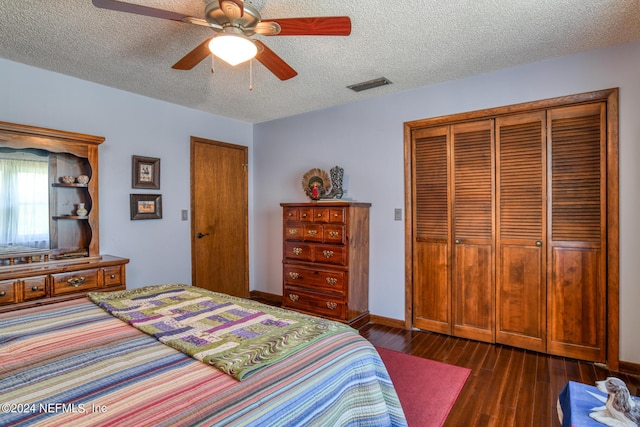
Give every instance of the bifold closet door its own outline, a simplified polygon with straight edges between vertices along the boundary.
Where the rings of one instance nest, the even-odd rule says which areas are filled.
[[[606,358],[606,260],[606,189],[606,103],[600,103],[560,108],[549,110],[547,124],[548,128],[550,157],[549,191],[548,268],[548,353],[585,360],[604,362]]]
[[[413,257],[412,261],[413,283],[413,327],[451,335],[451,301],[449,255],[449,154],[449,126],[416,130],[412,136],[412,169],[413,228],[412,233]]]
[[[496,322],[496,342],[537,351],[546,351],[546,157],[546,142],[545,111],[496,118],[497,182],[497,221]]]
[[[450,129],[452,153],[451,177],[452,193],[451,208],[453,241],[451,258],[452,266],[451,288],[452,292],[452,333],[456,336],[490,342],[495,341],[495,290],[494,241],[493,237],[495,205],[494,192],[495,187],[494,132],[494,120],[483,121],[452,125]]]

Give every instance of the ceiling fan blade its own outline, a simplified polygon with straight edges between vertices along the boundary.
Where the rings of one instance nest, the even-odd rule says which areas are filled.
[[[182,70],[190,70],[212,53],[209,49],[208,44],[211,39],[207,39],[204,41],[172,66],[173,69]]]
[[[219,4],[220,8],[223,12],[228,18],[233,19],[241,17],[244,15],[244,0],[219,0]]]
[[[351,21],[349,17],[345,16],[339,16],[335,17],[318,17],[296,18],[290,18],[267,20],[262,20],[261,23],[270,22],[275,22],[281,27],[281,31],[277,35],[282,36],[313,35],[342,36],[350,35],[351,31]],[[274,35],[276,34],[264,34],[267,35]]]
[[[147,16],[163,19],[185,22],[184,20],[192,17],[175,12],[139,5],[113,0],[92,0],[93,5],[99,8],[112,10]]]
[[[259,51],[255,58],[274,74],[277,77],[281,80],[287,80],[296,76],[298,73],[281,58],[265,45],[265,44],[258,40],[253,40],[258,46]]]

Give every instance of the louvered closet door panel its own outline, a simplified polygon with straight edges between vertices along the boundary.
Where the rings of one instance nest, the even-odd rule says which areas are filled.
[[[451,136],[453,151],[452,183],[453,187],[453,239],[452,270],[453,334],[462,337],[492,342],[495,338],[494,327],[495,320],[494,289],[493,235],[494,215],[494,180],[493,119],[480,122],[468,123],[451,126]]]
[[[546,347],[546,258],[544,246],[546,230],[546,144],[545,111],[496,118],[497,188],[496,198],[498,214],[496,220],[497,235],[496,308],[496,341],[501,343],[542,352]]]
[[[606,110],[604,104],[591,104],[550,110],[548,123],[550,139],[550,184],[549,241],[548,335],[548,352],[580,359],[604,362],[606,358],[606,153]]]
[[[450,310],[451,312],[448,261],[449,208],[448,185],[448,126],[414,131],[412,145],[414,163],[413,170],[414,229],[413,234],[413,325],[419,328],[449,334],[451,333]]]

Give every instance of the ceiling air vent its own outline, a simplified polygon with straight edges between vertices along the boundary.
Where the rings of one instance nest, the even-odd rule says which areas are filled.
[[[379,78],[347,86],[350,89],[356,92],[358,92],[378,87],[388,85],[393,83],[385,77],[381,77]]]

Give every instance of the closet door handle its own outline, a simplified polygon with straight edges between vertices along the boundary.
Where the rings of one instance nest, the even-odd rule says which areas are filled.
[[[537,242],[535,243],[537,247],[542,247],[543,244],[542,241],[538,240],[539,241],[535,241]]]
[[[461,244],[461,240],[459,239],[455,239],[454,242],[456,244]]]

